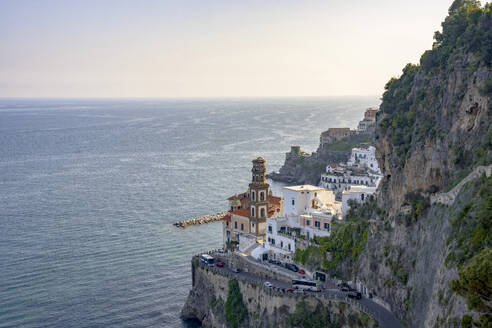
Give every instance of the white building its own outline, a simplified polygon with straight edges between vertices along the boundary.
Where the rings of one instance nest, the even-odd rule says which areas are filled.
[[[347,166],[352,167],[366,168],[373,171],[377,174],[382,174],[378,164],[375,154],[376,150],[374,146],[367,146],[369,147],[354,148],[352,149],[351,156],[347,163]]]
[[[330,190],[310,185],[303,185],[299,186],[284,187],[283,217],[276,217],[268,218],[266,222],[266,241],[264,250],[269,253],[270,257],[286,261],[292,260],[296,248],[296,244],[302,236],[303,240],[309,240],[316,236],[322,237],[330,235],[332,220],[337,220],[341,219],[341,202],[336,202],[334,193]]]
[[[341,210],[343,218],[350,208],[349,204],[349,200],[359,203],[363,203],[368,199],[370,195],[374,194],[376,191],[376,187],[358,186],[352,186],[347,190],[342,191],[342,205]]]
[[[362,185],[360,186],[376,187],[381,179],[381,175],[376,172],[366,168],[360,168],[355,166],[349,167],[338,164],[331,164],[327,166],[326,173],[321,175],[320,184],[321,187],[332,189],[335,193],[340,193],[344,190],[346,190],[351,186]]]
[[[309,185],[296,186],[284,187],[283,195],[284,197],[283,210],[284,216],[295,216],[307,213],[312,210],[320,209],[324,204],[331,204],[335,202],[335,196],[332,190],[329,190],[325,188]]]

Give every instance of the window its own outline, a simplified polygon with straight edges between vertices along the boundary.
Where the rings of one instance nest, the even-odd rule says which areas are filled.
[[[283,248],[283,241],[281,241],[280,247]]]
[[[237,229],[238,228],[237,221],[234,222],[235,229]]]
[[[315,191],[314,196],[317,197],[317,192],[316,193]]]
[[[306,225],[309,226],[310,226],[310,220],[306,220]]]
[[[232,207],[231,205],[231,211],[235,210],[234,209],[233,205]]]
[[[320,221],[315,221],[315,227],[320,228]]]
[[[245,224],[241,223],[241,231],[244,231],[244,225]]]
[[[288,247],[289,252],[291,249],[291,244],[289,242]]]
[[[253,201],[255,201],[255,193],[256,192],[252,191],[251,196]]]
[[[251,209],[251,216],[254,217],[255,217],[255,209],[253,206]]]
[[[265,217],[265,209],[263,208],[261,208],[261,217]]]
[[[272,238],[271,240],[271,244],[274,245],[275,245],[275,239]]]
[[[292,199],[292,205],[295,205],[295,201],[296,200]]]
[[[265,200],[264,192],[262,192],[264,191],[260,192],[260,200],[263,201]]]
[[[361,200],[364,201],[364,195],[362,192],[361,196]]]
[[[272,226],[270,225],[269,224],[268,229],[269,233],[272,233]]]
[[[330,230],[330,226],[329,223],[324,223],[324,229],[328,231]]]
[[[229,222],[227,220],[226,224],[227,228],[229,226]]]

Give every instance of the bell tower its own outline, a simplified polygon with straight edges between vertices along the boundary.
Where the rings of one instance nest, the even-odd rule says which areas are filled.
[[[253,165],[252,172],[252,181],[249,185],[250,193],[250,218],[251,232],[258,236],[258,235],[266,233],[265,228],[266,230],[265,224],[268,213],[269,184],[266,181],[265,175],[266,171],[265,165],[265,161],[261,156],[252,161]]]

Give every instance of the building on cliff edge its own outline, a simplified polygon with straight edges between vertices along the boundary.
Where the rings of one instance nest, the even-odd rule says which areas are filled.
[[[247,191],[228,198],[229,204],[229,213],[222,219],[223,231],[223,238],[225,247],[237,244],[241,251],[247,251],[247,249],[261,243],[265,240],[266,230],[266,219],[282,215],[282,198],[273,196],[265,177],[265,161],[261,156],[253,160],[252,175],[252,179]]]

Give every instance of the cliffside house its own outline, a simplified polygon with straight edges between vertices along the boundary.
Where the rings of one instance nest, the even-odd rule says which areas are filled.
[[[323,148],[327,145],[340,140],[356,133],[356,131],[349,128],[329,128],[329,129],[321,133],[320,138],[320,147]]]
[[[367,146],[362,146],[352,149],[350,158],[347,163],[347,167],[352,167],[365,168],[369,169],[375,173],[381,176],[381,171],[378,164],[375,153],[376,151],[375,147],[371,145],[365,145]]]
[[[357,132],[360,133],[364,133],[373,132],[375,129],[376,119],[376,115],[378,111],[378,109],[373,109],[371,108],[366,110],[364,116],[363,120],[360,121],[357,128]]]
[[[273,196],[268,184],[266,183],[265,174],[265,160],[259,156],[257,159],[253,160],[252,179],[247,192],[235,195],[228,198],[229,204],[229,212],[222,221],[223,227],[223,235],[224,245],[226,246],[232,242],[236,243],[240,243],[239,235],[250,235],[248,241],[253,235],[258,243],[263,242],[266,233],[265,223],[267,218],[282,215],[282,198]]]
[[[348,189],[352,186],[362,185],[370,187],[376,187],[382,177],[375,172],[372,172],[366,168],[351,167],[341,164],[331,164],[327,166],[326,173],[321,175],[320,183],[320,187],[332,189],[339,197],[343,191]]]
[[[357,203],[363,203],[368,200],[368,198],[376,192],[376,187],[360,186],[350,186],[350,188],[342,192],[342,205],[341,210],[343,218],[350,208],[349,200]]]

